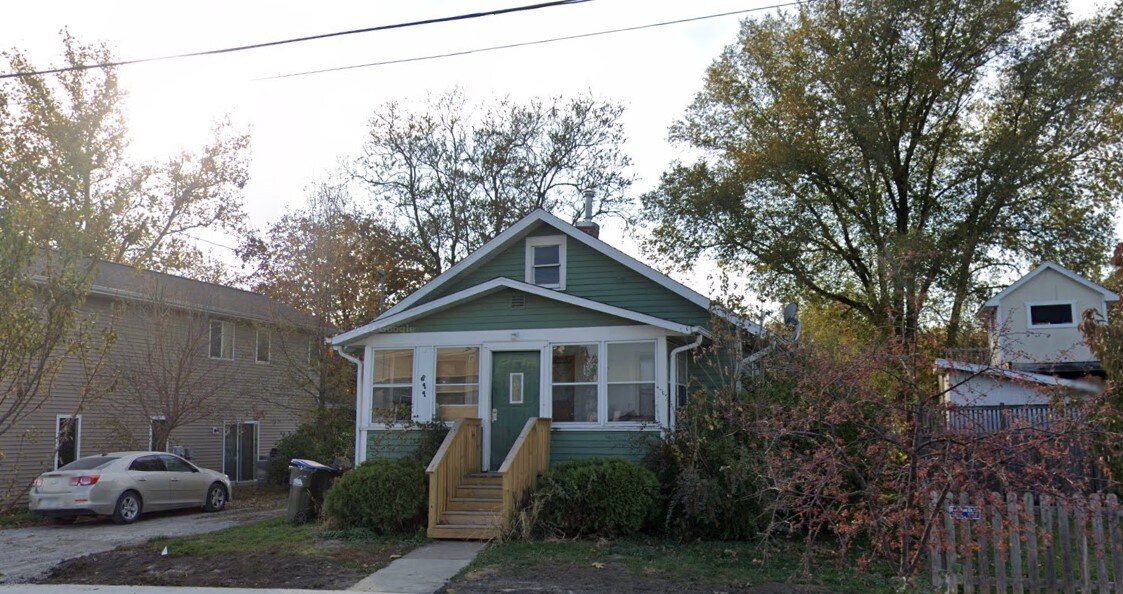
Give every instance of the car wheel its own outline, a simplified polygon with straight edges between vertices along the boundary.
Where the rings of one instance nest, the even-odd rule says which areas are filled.
[[[134,491],[126,491],[119,497],[115,506],[112,518],[113,522],[119,524],[127,524],[135,522],[140,516],[142,508],[142,502],[139,494]]]
[[[228,500],[228,494],[225,486],[219,483],[214,483],[208,489],[203,509],[208,512],[214,512],[221,511],[225,507]]]

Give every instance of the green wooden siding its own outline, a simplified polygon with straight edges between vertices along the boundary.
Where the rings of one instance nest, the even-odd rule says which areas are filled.
[[[657,432],[619,431],[555,431],[551,431],[550,458],[550,465],[553,466],[565,461],[592,458],[620,457],[639,463],[646,455],[653,440],[659,439],[661,434]]]
[[[565,293],[686,324],[708,326],[710,313],[609,257],[571,237],[566,236],[567,262]],[[525,282],[525,236],[516,240],[482,264],[424,299],[419,304],[466,289],[495,278],[504,277]],[[543,224],[529,231],[528,236],[560,235],[564,232]]]
[[[520,281],[525,281],[525,241],[520,239],[504,250],[496,254],[487,262],[481,266],[455,279],[448,285],[435,292],[419,304],[442,296],[449,295],[474,286],[495,278],[505,277]]]
[[[685,324],[707,326],[711,317],[708,311],[694,304],[594,249],[570,237],[567,244],[567,257],[566,292],[581,297]]]
[[[405,430],[399,429],[395,430],[367,430],[367,460],[384,459],[397,459],[413,455],[417,450],[423,437],[423,431]]]
[[[468,331],[543,328],[557,328],[632,325],[636,322],[545,298],[509,289],[505,289],[407,323],[412,332]],[[524,307],[514,309],[511,303],[512,297],[520,294],[524,300]]]

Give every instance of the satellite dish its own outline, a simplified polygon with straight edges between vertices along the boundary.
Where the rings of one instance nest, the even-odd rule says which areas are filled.
[[[785,325],[790,326],[794,326],[799,323],[798,316],[798,304],[793,302],[786,305],[783,310],[783,320]]]

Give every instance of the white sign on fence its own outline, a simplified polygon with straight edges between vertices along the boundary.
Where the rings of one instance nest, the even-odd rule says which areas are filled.
[[[969,505],[948,505],[948,514],[954,519],[969,520],[979,520],[981,517],[981,512],[977,506]]]

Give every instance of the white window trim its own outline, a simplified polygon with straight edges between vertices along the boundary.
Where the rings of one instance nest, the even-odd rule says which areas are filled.
[[[235,338],[236,326],[232,321],[222,320],[217,320],[211,319],[209,324],[208,345],[208,353],[211,359],[231,361],[235,360],[236,356],[236,343]],[[230,327],[230,357],[225,357],[221,356],[221,352],[226,351],[222,347],[226,344],[223,339],[220,347],[220,356],[217,357],[210,353],[210,347],[213,340],[213,336],[214,322],[221,324],[220,328],[221,335],[224,340],[225,334],[224,329]]]
[[[550,236],[538,236],[526,238],[525,257],[525,283],[549,289],[564,290],[566,285],[567,261],[566,235],[554,235]],[[534,279],[534,248],[557,245],[559,249],[559,284],[535,284]]]
[[[593,382],[557,383],[553,382],[552,349],[556,346],[587,344],[598,344],[597,395],[597,422],[564,421],[552,420],[552,427],[559,430],[612,429],[632,430],[637,429],[650,429],[659,430],[660,419],[667,414],[661,410],[660,393],[660,376],[665,377],[666,369],[660,369],[660,339],[642,339],[640,340],[598,340],[551,342],[547,348],[551,363],[546,370],[548,378],[546,384],[549,388],[546,399],[550,404],[552,412],[552,388],[556,385],[589,385]],[[609,382],[607,369],[608,359],[608,344],[643,343],[652,344],[654,351],[654,381],[647,381]],[[651,421],[611,421],[608,417],[608,385],[653,383],[654,391],[655,420]]]
[[[154,434],[152,429],[153,425],[152,421],[162,420],[166,421],[166,417],[163,415],[154,415],[149,417],[150,422],[149,425],[149,434],[148,438],[149,450],[152,451],[153,441]],[[166,448],[170,445],[170,439],[166,443]],[[167,453],[167,448],[164,452]]]
[[[510,405],[520,405],[524,404],[525,376],[523,372],[514,372],[509,374],[509,390],[508,392]],[[519,379],[518,384],[519,388],[517,401],[515,398],[515,381],[516,377]]]
[[[55,447],[53,453],[53,470],[57,470],[59,467],[58,463],[60,439],[60,421],[66,419],[73,419],[77,422],[75,436],[75,461],[81,457],[82,417],[81,413],[76,415],[55,415]]]
[[[417,419],[418,404],[419,360],[419,349],[408,347],[389,347],[385,348],[371,348],[368,352],[368,359],[370,363],[369,375],[370,381],[365,390],[365,407],[366,429],[380,429],[399,428],[407,423],[405,419],[388,423],[374,421],[373,408],[373,391],[379,386],[393,388],[409,387],[411,391],[410,415],[413,420]],[[376,353],[380,351],[403,351],[408,350],[413,352],[411,371],[411,377],[409,383],[391,384],[375,383],[374,379],[375,361]],[[432,397],[435,403],[435,391]],[[435,376],[432,381],[435,387]],[[435,355],[434,357],[434,371],[435,369]]]
[[[267,329],[257,327],[255,335],[255,363],[260,364],[269,364],[272,362],[271,357],[271,332]],[[261,336],[262,332],[265,332],[266,344],[266,359],[262,360],[260,357],[261,353],[260,352]]]
[[[465,344],[461,345],[442,345],[434,346],[431,361],[431,375],[433,388],[431,414],[427,419],[440,422],[440,404],[437,399],[437,388],[443,386],[470,386],[475,385],[477,389],[477,407],[482,400],[482,369],[483,347],[479,344]],[[441,349],[476,349],[477,367],[477,382],[464,384],[438,384],[437,368],[439,355]],[[425,421],[425,411],[418,411],[415,407],[414,417]],[[453,420],[444,422],[451,427]]]
[[[413,413],[415,422],[435,418],[433,391],[436,347],[481,345],[480,392],[479,418],[483,420],[483,444],[490,444],[490,426],[492,354],[498,351],[537,351],[541,353],[539,380],[539,418],[550,418],[552,414],[551,369],[551,345],[655,340],[657,358],[668,361],[667,336],[690,337],[684,332],[646,324],[633,325],[505,330],[459,331],[390,334],[378,333],[365,337],[361,365],[357,372],[356,401],[356,464],[367,460],[370,431],[421,429],[406,423],[372,423],[370,417],[373,393],[374,351],[386,349],[412,349],[414,353]],[[673,421],[669,409],[667,364],[656,363],[656,423],[615,423],[608,425],[584,423],[553,423],[552,431],[617,431],[657,433]],[[482,463],[487,467],[490,450],[484,447]]]
[[[1046,301],[1024,302],[1026,314],[1026,325],[1027,329],[1051,329],[1074,328],[1078,326],[1079,322],[1076,309],[1077,300],[1055,300],[1053,301]],[[1033,324],[1032,319],[1032,308],[1039,306],[1049,306],[1051,305],[1069,305],[1072,317],[1072,322],[1065,324]]]

